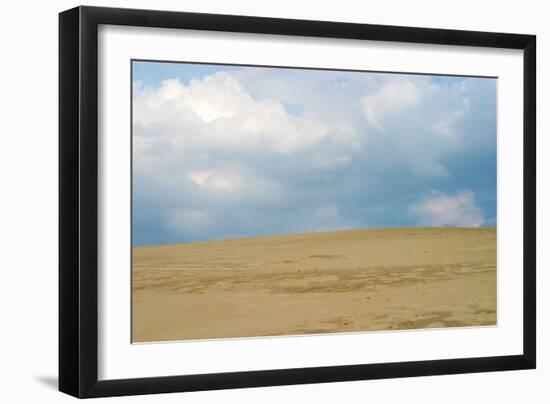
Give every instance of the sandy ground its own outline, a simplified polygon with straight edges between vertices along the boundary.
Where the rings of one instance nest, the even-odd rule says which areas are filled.
[[[492,325],[496,324],[496,230],[492,228],[403,228],[393,229],[359,230],[264,237],[199,243],[142,247],[133,249],[133,341],[137,342],[363,331]]]

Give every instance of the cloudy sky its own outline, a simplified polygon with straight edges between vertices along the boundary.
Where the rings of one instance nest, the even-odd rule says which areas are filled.
[[[137,245],[199,241],[282,233],[294,233],[359,228],[415,226],[496,226],[496,79],[214,65],[178,63],[133,62],[133,243]]]

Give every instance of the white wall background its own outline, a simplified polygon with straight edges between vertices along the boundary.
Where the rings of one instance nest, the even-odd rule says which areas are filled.
[[[68,403],[71,398],[56,391],[57,375],[57,31],[57,13],[80,3],[64,0],[55,3],[32,1],[6,3],[2,9],[0,80],[0,235],[2,276],[0,283],[0,398],[5,403]],[[311,385],[148,396],[109,399],[110,402],[147,403],[181,402],[196,403],[236,402],[243,403],[318,402],[422,402],[426,403],[503,402],[548,402],[550,394],[546,385],[550,379],[550,322],[548,312],[550,305],[550,276],[545,269],[550,263],[550,233],[544,228],[550,226],[550,213],[543,207],[550,206],[550,189],[547,173],[550,168],[550,160],[544,161],[545,150],[550,150],[550,141],[545,135],[550,131],[550,118],[544,112],[550,108],[550,77],[543,72],[550,72],[550,27],[545,2],[532,0],[518,2],[480,1],[395,0],[373,1],[340,0],[336,2],[281,0],[266,2],[250,0],[194,0],[180,1],[158,0],[110,1],[89,1],[88,5],[143,8],[312,19],[443,28],[530,33],[538,36],[538,256],[538,335],[539,341],[538,370],[509,372]]]

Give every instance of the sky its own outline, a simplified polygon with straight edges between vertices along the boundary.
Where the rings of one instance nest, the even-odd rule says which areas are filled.
[[[382,73],[134,61],[132,98],[133,192],[133,244],[140,245],[202,241],[276,234],[299,233],[365,228],[425,226],[496,226],[496,113],[497,79]]]

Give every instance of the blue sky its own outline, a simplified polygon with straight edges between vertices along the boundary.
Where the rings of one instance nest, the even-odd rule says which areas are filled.
[[[133,62],[133,242],[138,245],[200,241],[273,234],[379,227],[424,226],[496,226],[496,79],[235,66],[177,63]]]

